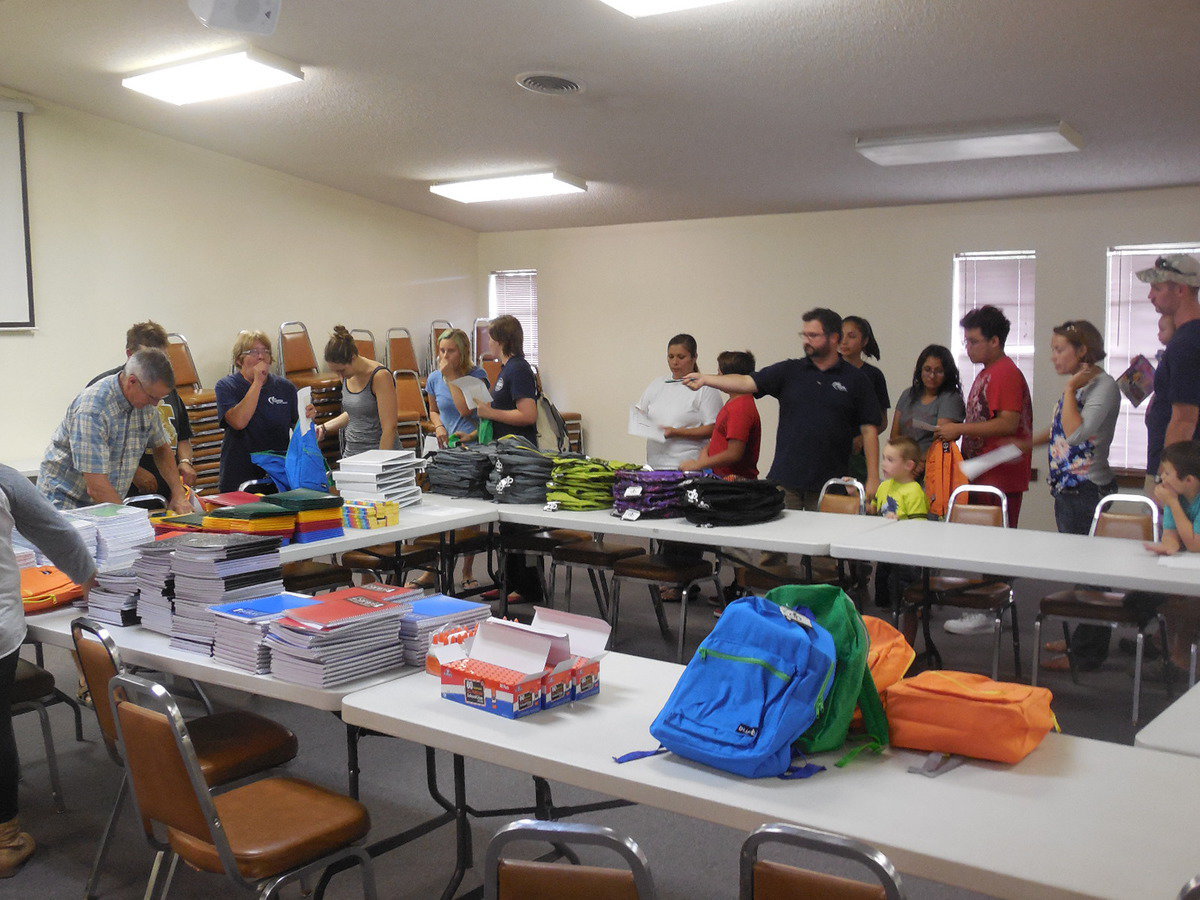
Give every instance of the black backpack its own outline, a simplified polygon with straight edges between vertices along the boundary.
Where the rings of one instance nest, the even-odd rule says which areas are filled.
[[[756,524],[777,518],[784,510],[784,492],[780,487],[765,480],[749,480],[727,481],[714,477],[690,479],[682,483],[684,512],[688,521],[701,526],[727,526]]]

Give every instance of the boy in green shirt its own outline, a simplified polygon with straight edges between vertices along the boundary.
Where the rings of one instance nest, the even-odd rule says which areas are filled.
[[[900,436],[887,441],[882,455],[881,470],[885,479],[877,491],[871,508],[874,513],[893,519],[927,518],[929,510],[928,499],[923,488],[915,479],[915,472],[922,459],[919,447],[911,438]]]

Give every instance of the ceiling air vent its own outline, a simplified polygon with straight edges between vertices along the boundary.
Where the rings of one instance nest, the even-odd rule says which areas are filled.
[[[526,73],[517,76],[516,81],[521,87],[532,92],[550,95],[567,95],[580,93],[585,89],[582,83],[561,76],[545,73]]]

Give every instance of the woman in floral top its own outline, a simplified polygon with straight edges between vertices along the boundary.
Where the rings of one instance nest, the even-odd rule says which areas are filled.
[[[1088,534],[1097,502],[1118,489],[1108,458],[1120,405],[1120,392],[1113,378],[1097,365],[1105,356],[1103,339],[1097,328],[1086,320],[1073,320],[1053,329],[1050,354],[1057,374],[1069,377],[1055,408],[1050,429],[1033,437],[1032,445],[1049,443],[1049,478],[1058,530],[1063,533]],[[1076,628],[1070,642],[1077,668],[1094,669],[1106,658],[1111,630],[1104,626],[1081,625]],[[1061,656],[1047,660],[1042,666],[1055,671],[1069,671],[1068,658]],[[1051,652],[1066,653],[1066,642],[1058,641],[1046,644]]]

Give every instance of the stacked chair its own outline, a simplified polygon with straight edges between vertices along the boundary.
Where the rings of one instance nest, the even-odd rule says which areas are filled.
[[[423,371],[426,376],[437,369],[437,348],[440,335],[445,331],[454,327],[450,321],[436,319],[431,322],[429,331],[427,364]]]
[[[473,357],[477,363],[484,358],[499,359],[499,353],[492,341],[488,332],[491,320],[490,318],[477,318],[474,322],[471,336]]]
[[[425,434],[433,432],[420,376],[413,370],[398,369],[393,372],[396,388],[397,410],[397,437],[401,448],[420,451]]]
[[[167,353],[175,375],[176,388],[186,408],[193,433],[192,441],[193,463],[197,472],[197,492],[214,492],[218,486],[221,450],[224,433],[218,421],[215,391],[203,389],[186,337],[178,333],[170,333],[168,337]]]
[[[317,410],[315,423],[320,424],[341,414],[341,380],[335,375],[320,372],[313,346],[305,325],[301,321],[284,322],[280,327],[278,358],[279,373],[299,388],[312,388],[312,401]],[[328,435],[321,445],[322,453],[333,462],[339,455],[339,443],[336,435]]]
[[[376,355],[375,338],[373,332],[367,329],[351,329],[351,334],[355,342],[356,348],[360,356],[370,359],[376,359]]]
[[[387,352],[385,358],[385,363],[390,370],[420,371],[420,367],[411,335],[408,329],[403,327],[391,327],[386,333]]]

